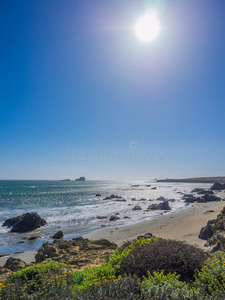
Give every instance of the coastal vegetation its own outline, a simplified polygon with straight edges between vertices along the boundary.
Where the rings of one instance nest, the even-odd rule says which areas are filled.
[[[116,249],[106,262],[97,267],[85,268],[82,270],[75,270],[69,265],[53,261],[44,261],[34,266],[31,266],[16,272],[8,277],[5,281],[0,284],[0,299],[94,299],[105,299],[176,299],[222,299],[225,294],[225,253],[221,250],[210,255],[205,253],[199,248],[178,241],[159,239],[155,237],[147,238],[141,237],[131,242],[128,242]]]

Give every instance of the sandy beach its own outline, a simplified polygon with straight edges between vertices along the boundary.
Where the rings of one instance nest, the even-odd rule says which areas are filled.
[[[95,240],[103,238],[115,243],[120,246],[122,243],[135,238],[139,235],[150,233],[158,237],[164,238],[168,238],[185,241],[191,244],[196,245],[204,249],[205,241],[198,238],[201,228],[205,226],[209,220],[215,219],[216,217],[221,211],[225,205],[224,201],[219,202],[199,203],[190,205],[188,208],[166,214],[162,216],[158,216],[152,219],[139,222],[135,224],[101,229],[92,232],[83,236],[83,237]],[[206,212],[211,210],[215,212]],[[221,198],[224,195],[220,194]]]
[[[187,208],[155,217],[151,219],[139,222],[131,225],[117,226],[116,225],[112,227],[95,230],[87,234],[83,235],[83,237],[93,240],[102,239],[107,239],[119,245],[126,241],[134,239],[138,236],[147,233],[151,233],[155,236],[163,238],[169,238],[184,241],[202,248],[206,250],[204,246],[205,241],[198,238],[201,228],[205,226],[209,220],[215,219],[225,205],[224,200],[219,202],[197,203],[189,205]],[[32,262],[36,253],[36,250],[32,251],[28,251],[14,255],[14,257],[19,258],[28,263]],[[6,256],[0,258],[0,266],[3,266],[8,257]],[[225,192],[220,192],[219,195],[223,200]]]

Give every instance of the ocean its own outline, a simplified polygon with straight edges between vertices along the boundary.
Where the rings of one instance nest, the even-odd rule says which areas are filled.
[[[135,223],[147,218],[151,218],[162,213],[162,211],[146,211],[147,207],[153,203],[158,203],[157,198],[162,197],[169,199],[175,199],[175,201],[169,203],[172,209],[169,213],[186,207],[183,198],[183,193],[190,193],[195,187],[205,188],[209,188],[212,184],[186,183],[159,183],[152,181],[87,181],[83,182],[73,181],[14,181],[2,180],[0,183],[0,255],[3,255],[39,248],[45,240],[49,240],[50,236],[59,230],[63,230],[66,240],[103,227],[116,226]],[[2,227],[3,223],[6,219],[27,213],[28,212],[36,212],[47,221],[47,225],[29,233],[11,233],[10,228]],[[113,199],[107,200],[102,200],[112,194],[118,195],[127,201],[125,202],[117,202]],[[119,213],[120,220],[114,222],[109,221],[110,216]],[[26,242],[26,239],[33,235],[41,237],[37,240]],[[142,210],[138,211],[132,210],[135,205],[140,205]],[[97,216],[103,216],[108,217],[105,219],[98,219]],[[95,197],[99,193],[102,197]]]

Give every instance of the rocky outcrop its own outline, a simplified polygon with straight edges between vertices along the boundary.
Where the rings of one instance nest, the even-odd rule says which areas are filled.
[[[156,210],[171,210],[171,206],[170,208],[169,203],[168,201],[164,201],[164,202],[157,204],[153,204],[148,207],[147,211]]]
[[[212,246],[214,251],[215,250],[220,250],[224,251],[225,249],[225,206],[219,215],[218,215],[216,219],[208,221],[206,226],[201,229],[199,236],[200,239],[207,240],[207,242],[204,246]]]
[[[209,190],[205,190],[201,188],[195,188],[195,189],[191,191],[191,193],[195,193],[204,195],[207,194],[211,194],[212,196],[213,192],[214,191]]]
[[[64,235],[62,231],[60,231],[56,232],[53,236],[50,237],[53,239],[61,239]]]
[[[19,259],[12,257],[10,257],[10,259],[9,257],[3,267],[10,270],[14,272],[15,271],[17,271],[22,269],[26,267],[26,263],[23,261]]]
[[[225,184],[222,184],[218,182],[216,182],[216,184],[215,182],[211,188],[211,190],[215,190],[219,191],[220,190],[224,190],[225,188]]]
[[[18,232],[22,233],[32,231],[40,227],[45,225],[47,222],[43,219],[36,213],[28,213],[12,218],[8,219],[4,222],[2,226],[12,227],[11,232]]]
[[[85,181],[86,180],[85,177],[81,177],[77,179],[74,180],[77,181]]]
[[[78,269],[86,267],[98,266],[105,262],[108,256],[112,254],[115,249],[116,249],[117,245],[107,240],[103,239],[95,241],[91,241],[87,239],[83,239],[82,237],[78,237],[68,241],[62,239],[56,240],[52,243],[48,242],[43,243],[42,247],[38,251],[35,257],[36,263],[39,263],[45,260],[53,260],[68,264]]]

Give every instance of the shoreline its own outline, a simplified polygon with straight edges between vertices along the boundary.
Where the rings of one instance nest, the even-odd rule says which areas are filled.
[[[150,233],[157,237],[166,238],[185,241],[190,244],[195,245],[207,251],[207,248],[203,245],[207,242],[198,238],[201,228],[205,226],[209,220],[215,219],[225,205],[224,201],[219,202],[195,203],[190,205],[186,208],[154,217],[147,220],[140,221],[134,224],[116,226],[116,223],[111,227],[94,230],[78,235],[91,240],[107,239],[111,242],[115,243],[119,246],[128,240],[132,240],[143,234]],[[23,252],[15,254],[12,254],[0,257],[0,266],[3,266],[7,259],[11,257],[19,258],[27,263],[32,263],[38,250],[28,250]],[[206,213],[208,210],[212,210],[215,212]]]
[[[222,210],[225,205],[224,200],[219,202],[195,203],[184,209],[158,216],[151,219],[142,221],[129,225],[115,226],[113,227],[100,229],[89,233],[82,237],[94,240],[101,239],[107,239],[117,244],[118,246],[127,241],[135,238],[139,235],[150,233],[157,237],[181,240],[206,250],[204,244],[207,242],[198,238],[201,228],[205,226],[209,220],[215,219]],[[214,210],[214,212],[205,213],[210,210]]]

